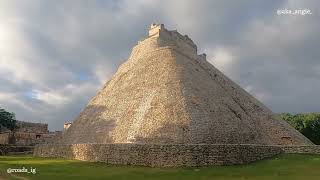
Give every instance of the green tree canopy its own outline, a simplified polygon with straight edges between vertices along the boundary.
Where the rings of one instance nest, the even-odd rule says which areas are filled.
[[[320,145],[320,113],[313,113],[297,114],[293,115],[289,113],[282,113],[280,116],[282,119],[286,121],[305,136],[310,139],[313,143]]]
[[[0,127],[4,127],[12,131],[13,130],[16,128],[16,121],[15,114],[13,113],[8,112],[4,109],[0,107]]]

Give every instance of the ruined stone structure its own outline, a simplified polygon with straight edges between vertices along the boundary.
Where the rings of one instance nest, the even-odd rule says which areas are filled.
[[[45,142],[46,138],[49,138],[48,124],[36,123],[27,122],[21,121],[17,121],[17,127],[14,131],[10,131],[8,130],[0,132],[0,144],[8,144],[24,146],[33,145]]]
[[[89,103],[80,115],[64,133],[59,144],[61,149],[61,144],[83,144],[89,143],[112,144],[110,148],[128,147],[128,145],[120,145],[124,143],[144,144],[148,147],[161,144],[166,145],[176,145],[180,153],[196,144],[229,144],[229,147],[235,147],[240,144],[273,145],[313,145],[310,141],[284,121],[277,118],[269,109],[223,74],[207,61],[205,53],[198,55],[196,45],[188,36],[184,36],[176,31],[168,31],[163,24],[152,24],[147,38],[139,42],[133,49],[128,61],[121,65],[116,73]],[[48,155],[45,147],[38,146],[36,155]],[[207,152],[213,146],[195,146]],[[276,154],[274,150],[268,149],[266,155]],[[242,148],[231,148],[232,153]],[[168,152],[167,156],[174,158],[175,155]],[[250,160],[262,159],[258,157]],[[121,147],[115,147],[118,143]],[[81,152],[72,151],[77,154]]]

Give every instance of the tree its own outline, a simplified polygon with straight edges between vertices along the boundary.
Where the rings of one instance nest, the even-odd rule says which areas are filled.
[[[4,108],[3,110],[0,106],[0,127],[4,127],[12,131],[13,130],[17,127],[16,125],[16,121],[15,114],[13,113],[7,112]]]
[[[316,144],[320,144],[320,116],[316,116],[315,119],[309,120],[308,119],[305,123],[305,127],[302,131],[302,135],[303,134],[310,139],[310,140]]]
[[[292,126],[300,132],[304,129],[304,126],[303,119],[300,114],[294,115],[289,114],[291,113],[282,113],[280,116],[282,119],[286,121]]]
[[[320,143],[320,113],[313,113],[297,114],[293,115],[289,113],[283,113],[279,115],[282,119],[286,121],[292,126],[300,132],[314,143],[319,145]]]

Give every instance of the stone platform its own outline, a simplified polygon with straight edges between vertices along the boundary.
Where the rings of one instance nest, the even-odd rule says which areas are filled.
[[[128,165],[136,165],[156,167],[167,167],[190,166],[228,165],[241,164],[245,164],[273,156],[282,153],[282,149],[278,146],[248,145],[235,145],[229,144],[225,145],[191,144],[129,144],[74,144],[70,145],[60,144],[61,145],[48,144],[36,146],[34,153],[35,156],[46,157],[57,157],[87,161],[98,162],[105,162],[109,164]]]

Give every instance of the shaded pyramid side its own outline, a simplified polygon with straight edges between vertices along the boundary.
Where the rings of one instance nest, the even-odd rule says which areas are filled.
[[[184,94],[188,114],[190,115],[190,127],[191,133],[194,138],[192,143],[231,144],[256,144],[279,145],[312,145],[313,143],[292,127],[288,123],[277,117],[268,108],[227,77],[202,57],[198,56],[193,57],[177,51],[177,60],[182,68],[182,78]]]

